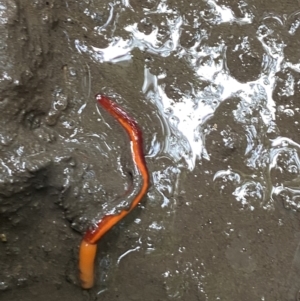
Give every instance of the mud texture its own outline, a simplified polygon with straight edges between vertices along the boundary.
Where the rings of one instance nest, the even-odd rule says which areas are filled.
[[[216,171],[226,167],[241,168],[246,142],[242,130],[234,121],[232,111],[237,109],[240,101],[237,97],[223,102],[205,126],[209,131],[206,142],[212,160],[198,162],[194,171],[179,170],[169,156],[156,158],[150,154],[153,131],[162,137],[163,131],[153,105],[145,100],[141,91],[145,61],[153,74],[159,74],[161,69],[167,69],[166,88],[167,95],[174,99],[192,83],[201,88],[206,86],[206,82],[196,81],[188,67],[175,55],[153,59],[151,54],[135,49],[131,63],[99,64],[76,50],[74,40],[79,39],[104,48],[108,43],[92,33],[94,23],[83,12],[86,5],[94,5],[97,12],[95,19],[101,25],[108,15],[107,4],[102,8],[96,6],[93,1],[23,0],[0,0],[0,111],[0,301],[99,300],[137,300],[142,301],[193,300],[266,300],[295,301],[300,285],[300,215],[295,211],[287,210],[279,196],[271,212],[257,206],[255,211],[244,210],[233,198],[229,187],[208,180]],[[172,204],[169,209],[162,209],[162,196],[152,187],[140,206],[101,240],[96,265],[96,286],[89,291],[82,290],[79,284],[77,265],[79,244],[83,234],[90,224],[118,205],[119,198],[130,185],[133,167],[127,135],[112,118],[103,112],[99,115],[93,96],[100,91],[115,98],[137,121],[143,130],[146,158],[152,178],[161,175],[163,183],[174,182],[175,190],[165,189],[164,195]],[[228,24],[213,29],[207,45],[213,45],[221,36],[227,44],[227,67],[231,74],[241,82],[253,81],[258,77],[265,51],[257,41],[253,27]],[[298,1],[252,1],[247,3],[261,13],[254,21],[259,24],[264,11],[271,11],[280,15],[289,14],[299,9]],[[299,127],[294,125],[297,115],[292,118],[278,115],[277,125],[283,135],[295,140],[299,138]],[[192,23],[191,10],[198,12],[207,9],[205,2],[174,1],[173,5]],[[154,1],[130,1],[132,9],[117,22],[125,23],[137,17],[141,8],[154,6]],[[287,38],[286,56],[293,62],[299,61],[299,38]],[[215,141],[222,141],[221,130],[229,130],[233,142],[228,148]],[[190,34],[182,33],[180,44],[190,46],[197,29]],[[162,221],[167,225],[162,234],[149,231],[148,224],[159,225]],[[238,47],[245,36],[249,37],[249,53]],[[274,99],[279,105],[291,100],[277,95],[274,91]],[[143,29],[146,34],[155,24],[145,24]],[[240,12],[238,4],[231,4],[237,16]],[[160,166],[167,170],[164,175],[159,174]],[[118,27],[120,36],[128,34]],[[173,280],[169,283],[165,278],[171,274]],[[250,175],[252,171],[245,168],[242,172]],[[277,76],[286,79],[289,75],[284,73]],[[141,247],[134,249],[139,238]],[[219,1],[226,5],[233,1]],[[127,250],[133,251],[122,257]],[[296,95],[300,93],[299,83]],[[273,175],[277,180],[281,175]]]

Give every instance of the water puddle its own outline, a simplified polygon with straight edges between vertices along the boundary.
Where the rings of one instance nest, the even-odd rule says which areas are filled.
[[[82,13],[89,18],[92,25],[87,29],[84,24],[82,30],[93,31],[93,42],[79,37],[72,42],[78,53],[98,66],[99,70],[109,63],[111,71],[117,66],[123,66],[123,76],[127,75],[126,66],[138,64],[136,78],[128,89],[141,96],[145,109],[138,108],[136,113],[139,117],[139,122],[148,134],[147,157],[152,167],[152,187],[148,195],[149,207],[161,206],[165,218],[149,221],[147,233],[173,231],[172,221],[179,215],[178,204],[185,175],[200,168],[203,161],[214,162],[215,158],[210,148],[215,144],[222,152],[239,150],[237,162],[234,158],[215,161],[214,167],[206,172],[206,180],[222,195],[226,190],[230,199],[235,200],[242,211],[251,213],[257,209],[272,213],[279,201],[287,209],[298,212],[300,205],[298,123],[299,108],[296,101],[299,90],[299,60],[291,47],[296,41],[299,33],[300,19],[299,10],[275,14],[271,9],[261,12],[253,6],[241,0],[233,6],[228,2],[212,1],[184,4],[180,2],[173,3],[163,0],[146,2],[142,4],[129,1],[102,2],[90,1],[81,5]],[[184,295],[185,283],[195,283],[204,300],[223,300],[222,296],[206,293],[206,279],[211,272],[202,258],[195,256],[193,262],[183,260],[189,246],[183,246],[180,251],[171,252],[176,264],[162,274],[169,298],[178,298]],[[257,269],[257,261],[246,252],[240,255],[240,250],[250,242],[244,234],[232,240],[224,255],[233,268],[249,274]],[[149,240],[151,236],[141,239],[142,234],[136,230],[141,235],[134,246],[118,258],[118,263],[125,254],[135,251],[153,253],[157,245]],[[139,102],[117,92],[130,107]],[[103,92],[113,94],[114,84],[109,88],[103,87]],[[150,120],[154,118],[160,127],[152,129]],[[257,300],[265,300],[263,295]],[[157,242],[157,233],[154,238]]]

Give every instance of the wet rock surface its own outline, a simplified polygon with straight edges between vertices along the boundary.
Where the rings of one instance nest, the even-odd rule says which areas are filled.
[[[273,146],[279,168],[270,167],[270,177],[266,172],[269,158],[265,149],[259,146],[280,135],[297,141],[299,133],[297,96],[299,92],[299,71],[294,65],[276,73],[272,98],[276,104],[276,122],[264,122],[271,116],[261,86],[253,84],[254,104],[249,105],[240,92],[217,104],[214,98],[201,100],[214,108],[213,114],[198,127],[199,139],[205,137],[207,151],[191,170],[184,161],[192,155],[186,150],[188,141],[175,132],[179,123],[172,111],[163,111],[171,125],[169,129],[156,110],[154,99],[149,100],[144,92],[156,85],[152,78],[164,79],[165,95],[178,104],[181,96],[199,91],[212,91],[218,100],[219,87],[203,77],[199,79],[191,65],[202,67],[216,65],[217,71],[212,78],[223,72],[243,84],[258,80],[275,68],[276,59],[271,60],[264,45],[273,46],[274,54],[284,49],[286,60],[283,64],[297,64],[299,53],[292,50],[298,45],[298,1],[284,3],[252,1],[245,2],[220,1],[234,12],[235,22],[221,25],[213,3],[175,1],[171,11],[166,0],[160,7],[155,1],[122,1],[122,7],[101,1],[26,1],[0,0],[0,296],[0,300],[146,300],[295,300],[300,287],[299,244],[300,221],[298,196],[293,189],[299,182],[299,168],[297,151],[291,150],[293,144],[287,140],[288,152]],[[120,204],[122,196],[131,184],[134,171],[127,135],[110,116],[97,108],[94,97],[97,92],[103,92],[115,99],[137,120],[143,131],[145,153],[152,180],[148,195],[139,207],[100,241],[96,265],[96,287],[84,292],[79,286],[77,265],[79,243],[87,227]],[[158,49],[132,42],[131,61],[123,60],[111,62],[90,49],[108,47],[116,35],[125,39],[130,36],[125,26],[134,21],[139,22],[136,31],[149,35],[159,26],[158,41],[164,45],[159,51],[164,54],[156,58]],[[165,41],[176,25],[169,20],[176,9],[184,18],[180,40],[181,52],[175,53]],[[217,48],[224,43],[228,46],[216,56],[206,54],[210,48]],[[244,23],[254,10],[257,14],[250,25]],[[192,47],[204,32],[201,44]],[[106,24],[112,15],[118,17],[114,22]],[[204,57],[195,55],[199,49],[203,49]],[[255,135],[252,149],[246,146]],[[189,59],[182,60],[183,53],[189,53]],[[280,183],[292,187],[284,191]],[[173,157],[166,151],[176,149]],[[140,23],[140,15],[147,14]],[[194,20],[200,16],[201,24]]]
[[[83,105],[82,99],[73,96],[82,93],[81,88],[71,91],[80,81],[78,71],[68,64],[67,48],[56,49],[55,40],[64,33],[58,30],[61,24],[58,18],[59,6],[55,2],[37,1],[32,2],[2,1],[1,26],[2,41],[1,54],[1,128],[0,201],[2,242],[1,247],[1,292],[6,300],[22,299],[27,293],[29,299],[35,298],[40,299],[41,294],[50,298],[75,298],[67,293],[52,295],[51,290],[58,290],[65,285],[77,289],[77,246],[81,236],[72,231],[72,228],[82,235],[93,218],[101,217],[105,210],[99,210],[102,198],[113,199],[125,191],[121,184],[128,185],[129,181],[126,173],[114,172],[110,160],[99,155],[99,146],[93,140],[101,140],[103,136],[97,126],[96,118],[87,117],[85,124],[85,133],[79,125],[81,117],[74,116]],[[127,148],[126,140],[115,147]],[[127,165],[119,163],[117,170],[121,171]],[[72,140],[72,133],[77,132],[82,132]],[[120,159],[126,162],[126,150]],[[42,282],[52,284],[39,287]],[[113,171],[107,176],[106,170]],[[107,182],[106,191],[102,188]],[[87,198],[90,204],[87,209]]]

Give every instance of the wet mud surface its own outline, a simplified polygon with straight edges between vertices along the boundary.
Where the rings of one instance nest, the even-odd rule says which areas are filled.
[[[32,1],[0,0],[0,124],[0,300],[10,301],[93,300],[138,300],[153,301],[176,300],[288,300],[296,300],[300,285],[300,205],[299,116],[298,97],[300,92],[299,57],[299,1],[227,1],[211,2],[161,1],[123,1],[112,3],[108,1]],[[97,107],[94,95],[100,92],[108,95],[135,118],[143,132],[145,154],[152,186],[140,205],[100,241],[95,267],[96,279],[95,287],[87,291],[81,289],[78,276],[78,249],[82,237],[89,225],[120,205],[121,197],[131,184],[134,169],[127,135],[112,117]],[[195,143],[204,142],[194,151],[188,135],[178,131],[180,122],[175,109],[187,95],[194,99],[200,92],[202,100],[195,104],[195,110],[204,103],[212,109],[190,132],[195,134]],[[222,93],[215,80],[221,74],[251,87],[251,92]],[[175,11],[182,16],[178,51],[169,50],[166,36],[172,36],[178,25],[169,19]],[[130,51],[114,57],[113,48],[109,52],[99,51],[131,38]],[[152,49],[145,36],[139,38],[138,33],[150,34],[158,28],[157,43],[165,46]],[[231,9],[234,21],[220,22],[216,7]],[[173,111],[156,102],[158,93],[168,99],[172,99]],[[200,70],[211,67],[215,67],[215,73],[205,78]],[[136,30],[126,27],[134,22],[138,23]],[[216,51],[217,55],[208,54],[208,49]]]

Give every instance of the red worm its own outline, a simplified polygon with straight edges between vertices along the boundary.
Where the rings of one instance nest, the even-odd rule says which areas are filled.
[[[134,163],[142,175],[143,183],[139,191],[128,208],[115,215],[106,215],[98,222],[96,226],[86,232],[83,238],[80,246],[79,265],[81,285],[84,289],[88,289],[92,287],[94,283],[94,264],[97,248],[97,243],[105,233],[106,233],[123,218],[137,206],[148,190],[149,184],[149,176],[143,152],[143,146],[142,133],[134,119],[133,119],[121,108],[114,102],[105,96],[98,94],[96,97],[98,104],[101,106],[117,120],[126,131],[132,144],[132,155]]]

